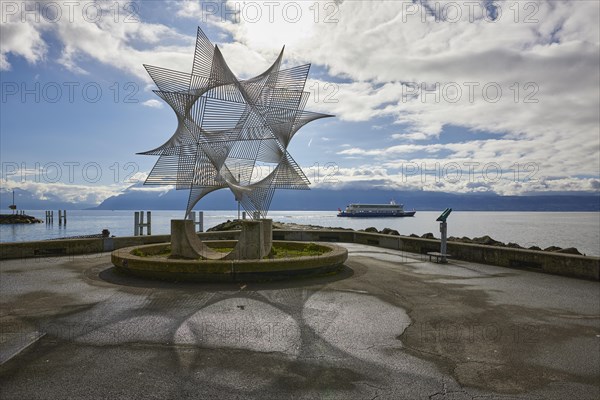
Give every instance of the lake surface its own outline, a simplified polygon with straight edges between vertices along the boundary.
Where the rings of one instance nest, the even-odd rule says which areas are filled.
[[[577,247],[580,252],[590,255],[600,255],[600,213],[596,212],[480,212],[454,211],[448,219],[448,236],[473,237],[486,235],[503,242],[514,242],[526,247],[536,245],[543,248],[553,245],[563,247]],[[113,236],[133,236],[134,211],[128,210],[109,211],[101,210],[84,210],[68,211],[67,226],[58,225],[57,210],[53,224],[13,225],[0,225],[0,242],[7,242],[39,240],[82,235],[99,234],[104,229],[109,229]],[[275,221],[357,229],[364,229],[368,227],[395,229],[403,235],[432,233],[439,238],[439,223],[435,221],[440,212],[418,211],[415,217],[401,218],[378,218],[370,219],[338,218],[335,211],[271,211],[268,216]],[[183,211],[152,211],[152,234],[170,234],[170,220],[183,218]],[[237,218],[237,211],[204,211],[204,225],[207,229],[225,221]],[[45,211],[27,211],[28,214],[44,220]],[[2,210],[1,213],[8,214],[10,210]]]

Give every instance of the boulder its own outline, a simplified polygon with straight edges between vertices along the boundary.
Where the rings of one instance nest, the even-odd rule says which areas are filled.
[[[544,251],[555,252],[561,250],[562,250],[562,248],[555,246],[552,246],[545,248]]]
[[[24,214],[0,214],[0,224],[25,224],[42,223],[43,221],[31,216]]]
[[[434,237],[433,233],[426,233],[422,235],[421,238],[430,239],[435,239],[435,235]]]
[[[486,234],[485,236],[480,237],[476,237],[472,239],[472,242],[478,244],[494,246],[504,246],[504,243],[495,240]]]
[[[373,227],[369,227],[365,229],[365,232],[374,233],[379,233],[379,231],[375,228]]]
[[[555,251],[558,253],[571,254],[579,255],[581,255],[583,254],[579,252],[578,249],[577,249],[573,247],[569,247],[571,248],[566,248],[559,250]]]
[[[238,220],[230,221],[232,220],[227,220],[226,222],[222,223],[211,228],[207,230],[207,232],[218,231],[220,231],[241,230],[241,222]]]
[[[471,239],[467,237],[458,237],[450,236],[452,237],[448,237],[448,241],[451,241],[463,243],[471,243]]]

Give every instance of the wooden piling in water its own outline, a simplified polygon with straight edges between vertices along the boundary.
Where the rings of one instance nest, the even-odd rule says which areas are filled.
[[[134,212],[134,236],[139,236],[144,234],[144,227],[146,227],[146,234],[151,236],[151,211],[146,211],[147,217],[147,221],[148,222],[144,223],[144,211]]]
[[[197,227],[196,232],[203,232],[204,230],[203,218],[204,216],[202,211],[198,212],[199,216],[198,215],[198,220],[196,220],[196,213],[197,212],[194,211],[190,212],[189,219],[193,221],[194,222],[194,226]]]

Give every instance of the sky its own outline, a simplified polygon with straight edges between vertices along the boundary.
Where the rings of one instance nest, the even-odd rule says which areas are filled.
[[[96,203],[144,180],[157,158],[135,154],[155,148],[171,136],[177,125],[174,112],[151,91],[156,88],[142,64],[191,72],[197,26],[201,27],[212,42],[218,45],[231,69],[240,79],[251,78],[269,68],[285,44],[283,68],[312,63],[305,89],[311,96],[305,109],[336,115],[307,125],[295,136],[288,149],[315,187],[440,191],[453,193],[490,192],[505,195],[559,192],[600,192],[600,4],[596,1],[311,1],[224,2],[176,1],[2,1],[0,21],[0,153],[2,190],[27,189],[42,199],[50,193],[70,202]],[[138,187],[134,190],[168,190],[161,187]]]

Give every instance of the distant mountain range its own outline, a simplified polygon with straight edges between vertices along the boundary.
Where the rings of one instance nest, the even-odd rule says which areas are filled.
[[[91,208],[96,206],[95,204],[87,203],[80,203],[66,202],[56,195],[51,193],[45,193],[43,199],[29,191],[20,189],[15,189],[15,202],[19,210],[35,210],[80,209]],[[12,204],[12,191],[1,190],[0,193],[0,209],[5,210]]]
[[[502,196],[495,194],[459,194],[418,191],[394,191],[378,189],[350,189],[336,190],[315,189],[306,191],[286,190],[276,190],[270,210],[336,210],[350,203],[387,203],[391,200],[404,204],[407,210],[415,209],[420,211],[441,210],[447,207],[463,211],[600,211],[600,193],[571,193],[571,192],[514,196]],[[60,209],[141,210],[172,210],[183,209],[187,203],[188,190],[170,190],[166,192],[141,191],[132,186],[116,196],[105,199],[100,205],[64,202],[54,195],[45,195],[45,199],[41,200],[28,191],[16,189],[15,193],[18,209]],[[195,208],[201,210],[232,210],[238,207],[231,192],[227,190],[220,190],[209,194]],[[0,192],[0,208],[7,209],[12,202],[12,194],[8,192]]]
[[[313,189],[305,191],[299,190],[277,190],[270,208],[274,210],[336,210],[350,203],[387,203],[391,200],[404,204],[406,209],[410,210],[414,209],[423,211],[432,210],[442,210],[447,207],[451,207],[455,210],[492,211],[600,211],[600,196],[596,194],[562,194],[515,196],[501,196],[494,194],[455,194],[435,192],[413,191],[406,192],[383,190],[354,190],[350,189],[336,190]],[[187,203],[188,191],[170,191],[162,194],[136,191],[130,191],[107,199],[95,209],[147,209],[151,210],[182,209]],[[237,209],[237,204],[232,193],[227,190],[219,190],[203,198],[196,207],[197,209],[212,210]]]

